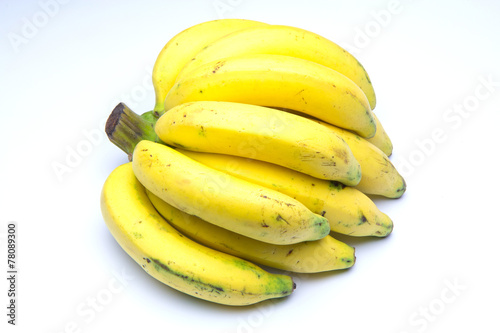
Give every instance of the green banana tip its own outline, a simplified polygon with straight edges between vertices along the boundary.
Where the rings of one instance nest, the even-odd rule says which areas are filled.
[[[401,176],[402,184],[396,191],[397,195],[396,199],[397,198],[399,198],[406,192],[407,184],[404,178],[402,177]]]

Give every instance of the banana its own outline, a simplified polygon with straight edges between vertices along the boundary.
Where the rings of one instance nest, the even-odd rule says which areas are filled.
[[[314,120],[342,138],[347,143],[356,159],[360,164],[362,172],[362,176],[360,182],[353,187],[366,194],[383,196],[389,198],[398,198],[402,196],[406,190],[406,183],[404,179],[384,152],[368,141],[348,131],[318,120]]]
[[[398,198],[402,196],[406,190],[406,182],[391,162],[385,152],[369,140],[372,140],[384,149],[390,154],[392,153],[392,143],[382,126],[377,127],[377,135],[370,139],[366,139],[359,136],[354,133],[314,118],[306,114],[285,108],[278,108],[279,111],[286,112],[309,119],[325,127],[334,134],[338,135],[346,142],[354,156],[361,166],[362,177],[359,183],[353,186],[364,193],[371,195],[378,195],[390,198]]]
[[[209,101],[199,101],[181,104],[162,115],[155,126],[155,131],[161,140],[169,145],[190,150],[220,153],[258,159],[284,166],[319,178],[340,181],[347,185],[356,185],[361,179],[360,167],[346,143],[335,134],[313,121],[293,114],[270,108],[240,103]]]
[[[256,26],[263,26],[267,24],[251,20],[237,19],[222,19],[204,22],[190,27],[175,35],[161,50],[154,64],[152,76],[155,95],[155,106],[153,111],[163,113],[164,111],[164,100],[167,93],[173,85],[179,73],[188,61],[200,50],[208,44],[225,35],[243,29]]]
[[[223,173],[197,162],[165,145],[144,140],[138,143],[133,152],[132,164],[136,177],[150,191],[171,205],[189,214],[198,216],[206,221],[251,238],[275,244],[291,244],[304,241],[321,239],[329,234],[330,228],[327,219],[310,211],[301,203],[283,194]]]
[[[370,79],[365,69],[355,57],[337,44],[315,33],[295,27],[280,25],[260,25],[233,32],[210,43],[196,54],[185,66],[181,71],[180,76],[201,65],[224,58],[248,54],[270,54],[290,56],[312,61],[333,69],[343,74],[356,83],[368,98],[372,111],[375,107],[376,103],[375,93]]]
[[[268,299],[287,296],[294,290],[295,285],[291,277],[280,274],[272,274],[247,261],[203,246],[187,238],[172,227],[160,216],[151,203],[143,187],[134,175],[131,163],[126,163],[113,170],[104,184],[101,196],[101,208],[104,219],[110,231],[123,250],[135,260],[152,277],[177,290],[198,298],[217,303],[236,306],[248,305]]]
[[[181,153],[197,161],[215,169],[274,190],[278,191],[296,199],[312,211],[323,216],[328,219],[332,232],[354,236],[369,236],[384,237],[390,234],[393,228],[393,222],[387,215],[381,212],[370,198],[355,188],[345,186],[337,182],[322,180],[273,164],[256,160],[227,155],[189,151],[181,149],[176,149]]]
[[[388,157],[392,155],[393,147],[392,141],[385,130],[376,114],[374,112],[373,116],[376,122],[376,127],[377,129],[375,134],[372,138],[365,139],[374,145],[382,151]]]
[[[275,245],[258,241],[238,234],[205,221],[193,215],[187,214],[170,205],[149,191],[147,191],[148,196],[157,210],[169,223],[183,234],[197,242],[209,247],[250,261],[259,264],[288,271],[300,273],[313,273],[345,269],[353,266],[355,261],[354,248],[328,235],[319,240],[310,242],[303,242],[291,245]]]
[[[375,135],[376,125],[368,100],[362,90],[350,79],[334,70],[311,61],[288,56],[255,54],[229,57],[202,65],[180,76],[166,97],[164,106],[166,111],[178,105],[193,101],[218,101],[237,102],[271,107],[286,108],[301,112],[335,125],[352,131],[363,137],[369,138]]]

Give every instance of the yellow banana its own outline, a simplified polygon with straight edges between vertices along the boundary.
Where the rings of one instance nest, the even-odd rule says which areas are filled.
[[[337,182],[322,180],[273,164],[256,160],[227,155],[189,151],[181,149],[176,149],[180,152],[197,161],[215,169],[274,190],[281,192],[299,201],[312,211],[323,216],[328,219],[332,231],[343,234],[354,236],[369,236],[384,237],[391,233],[393,226],[392,220],[378,209],[373,201],[366,195],[352,187],[347,187]]]
[[[238,103],[210,101],[184,103],[171,109],[160,117],[155,126],[155,132],[164,143],[189,150],[220,153],[258,159],[284,166],[319,178],[340,181],[347,185],[356,185],[361,178],[360,167],[345,142],[335,134],[313,121],[293,114],[270,108]]]
[[[393,149],[393,145],[391,140],[387,133],[383,127],[379,119],[376,115],[374,112],[373,116],[376,122],[376,125],[377,129],[375,134],[372,138],[365,139],[374,145],[378,148],[387,156],[391,156]]]
[[[165,107],[166,111],[180,104],[193,101],[218,101],[237,102],[271,107],[286,108],[302,112],[332,124],[352,131],[366,138],[374,136],[376,131],[376,124],[368,101],[362,90],[350,79],[334,70],[311,61],[288,56],[255,54],[226,58],[202,65],[180,76],[165,98]]]
[[[214,20],[201,23],[184,30],[172,38],[163,48],[159,54],[155,62],[152,75],[155,94],[155,104],[154,111],[163,113],[164,109],[163,103],[167,93],[173,85],[179,73],[186,63],[200,50],[208,44],[225,35],[243,29],[256,26],[263,26],[265,23],[250,20],[238,19],[223,19],[219,20]]]
[[[314,120],[318,123],[321,124],[342,138],[347,143],[356,159],[361,165],[362,176],[360,182],[353,187],[366,194],[383,196],[389,198],[398,198],[402,196],[406,190],[406,182],[384,152],[368,141],[348,131],[320,121]]]
[[[333,125],[311,117],[307,114],[284,108],[279,108],[278,110],[307,118],[325,127],[330,131],[340,137],[346,142],[357,161],[360,163],[362,175],[360,182],[353,186],[364,193],[372,195],[379,195],[390,198],[398,198],[402,196],[406,190],[406,182],[391,162],[386,154],[378,147],[373,143],[376,143],[390,153],[392,153],[392,143],[387,134],[380,125],[377,129],[377,135],[370,139],[363,138],[351,132]]]
[[[168,222],[182,233],[199,243],[209,247],[250,261],[255,263],[293,272],[304,273],[312,273],[344,269],[351,267],[355,261],[354,248],[328,235],[320,240],[289,245],[274,245],[243,236],[205,221],[193,215],[187,214],[170,205],[149,191],[147,191],[148,196],[157,210]]]
[[[374,136],[370,138],[363,138],[376,146],[380,149],[388,156],[392,155],[393,146],[392,142],[377,116],[373,112],[373,117],[376,123],[376,132]],[[307,114],[292,109],[277,107],[273,107],[276,109],[311,119],[315,118]]]
[[[138,143],[133,152],[132,163],[135,175],[146,188],[166,202],[189,214],[198,216],[206,221],[251,238],[275,244],[291,244],[304,241],[321,239],[329,234],[330,229],[328,221],[323,217],[313,213],[301,203],[286,195],[223,173],[197,162],[165,145],[144,140]]]
[[[143,187],[135,177],[131,162],[118,167],[110,174],[103,187],[101,198],[101,206],[104,219],[110,231],[123,250],[133,258],[152,277],[175,289],[195,297],[222,304],[238,306],[252,304],[268,299],[287,296],[296,288],[290,276],[270,273],[247,261],[203,246],[187,238],[172,227],[157,212],[151,203]]]
[[[368,98],[372,111],[375,107],[376,101],[375,93],[370,79],[366,71],[361,64],[354,56],[338,45],[330,40],[312,32],[292,26],[276,25],[261,25],[231,33],[210,43],[194,56],[181,71],[180,76],[201,65],[224,58],[248,54],[270,54],[290,56],[312,61],[333,69],[343,74],[356,83]]]

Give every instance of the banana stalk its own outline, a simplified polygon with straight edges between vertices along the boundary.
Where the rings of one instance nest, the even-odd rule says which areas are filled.
[[[156,121],[159,117],[158,113],[154,111],[147,112],[142,115],[139,115],[134,112],[123,103],[119,103],[113,110],[107,120],[105,127],[105,131],[110,141],[127,154],[130,161],[132,158],[132,153],[136,145],[142,140],[147,140],[159,143],[163,142],[159,138],[154,129]]]

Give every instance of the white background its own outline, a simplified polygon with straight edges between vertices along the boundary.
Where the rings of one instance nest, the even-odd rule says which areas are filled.
[[[142,1],[51,0],[29,1],[0,0],[0,69],[1,197],[0,314],[2,331],[57,333],[66,332],[170,331],[191,332],[284,332],[315,329],[336,332],[499,332],[500,286],[498,235],[500,231],[498,162],[500,111],[500,44],[498,39],[500,6],[498,1],[379,0],[375,1],[272,1],[266,0]],[[206,20],[235,17],[296,26],[319,33],[345,47],[361,61],[372,78],[378,98],[376,111],[395,144],[392,160],[408,181],[407,193],[399,200],[375,200],[396,224],[392,236],[382,240],[341,238],[356,247],[357,261],[353,269],[340,273],[328,273],[311,276],[294,274],[298,287],[288,299],[242,308],[232,308],[208,303],[184,295],[153,280],[121,250],[108,231],[102,219],[99,204],[100,189],[108,174],[127,159],[104,135],[103,123],[119,100],[141,113],[152,109],[154,98],[150,73],[159,50],[175,34],[188,27]],[[18,268],[17,327],[7,326],[6,227],[11,220],[18,224]],[[63,173],[54,167],[67,166]]]

